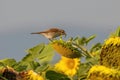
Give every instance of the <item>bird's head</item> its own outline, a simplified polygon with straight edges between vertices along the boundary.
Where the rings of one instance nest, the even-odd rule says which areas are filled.
[[[65,38],[67,34],[66,33],[64,30],[60,30],[61,35],[65,35]]]

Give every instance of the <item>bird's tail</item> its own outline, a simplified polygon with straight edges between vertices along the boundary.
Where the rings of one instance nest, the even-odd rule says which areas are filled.
[[[44,32],[32,32],[34,33],[30,33],[33,34],[40,34]]]

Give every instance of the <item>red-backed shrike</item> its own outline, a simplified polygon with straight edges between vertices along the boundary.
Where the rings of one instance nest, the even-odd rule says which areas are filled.
[[[66,37],[66,34],[64,30],[62,29],[55,28],[51,28],[49,29],[44,31],[38,32],[34,32],[30,34],[40,34],[49,39],[49,40],[53,40],[51,39],[58,37],[62,35],[65,35]]]

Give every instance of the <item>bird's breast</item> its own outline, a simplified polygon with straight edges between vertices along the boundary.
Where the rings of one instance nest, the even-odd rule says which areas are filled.
[[[50,32],[48,33],[42,33],[42,35],[49,39],[56,38],[56,37],[60,36],[60,34],[55,32]]]

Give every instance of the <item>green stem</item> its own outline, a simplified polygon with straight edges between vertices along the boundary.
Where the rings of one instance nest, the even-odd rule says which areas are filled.
[[[76,46],[79,48],[85,53],[87,54],[85,55],[92,57],[90,58],[94,57],[83,47],[74,43],[72,44]]]

